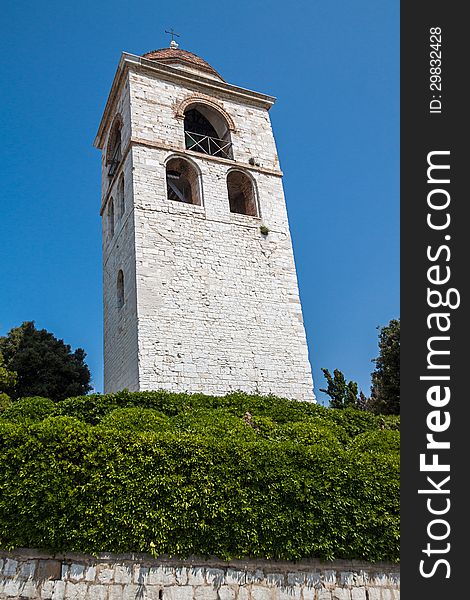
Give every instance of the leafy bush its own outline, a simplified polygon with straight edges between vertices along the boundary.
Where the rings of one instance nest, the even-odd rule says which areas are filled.
[[[11,399],[6,393],[0,392],[0,412],[5,411],[12,403]]]
[[[350,447],[362,453],[375,452],[381,452],[387,454],[400,451],[400,436],[398,431],[392,430],[384,430],[382,431],[372,431],[359,434],[352,442]]]
[[[339,431],[333,427],[330,428],[314,422],[296,422],[289,424],[285,424],[280,428],[282,433],[283,438],[297,444],[306,445],[318,445],[328,450],[337,452],[342,448],[336,433]]]
[[[172,424],[174,429],[180,432],[201,436],[205,438],[218,438],[256,441],[256,430],[242,419],[232,414],[224,408],[220,409],[205,409],[197,408],[184,410],[176,416],[172,418]]]
[[[41,397],[26,397],[10,403],[1,415],[3,419],[13,422],[21,422],[26,423],[30,422],[41,421],[47,417],[55,413],[56,404],[49,399]]]
[[[106,415],[118,408],[137,407],[155,409],[168,416],[176,415],[192,402],[197,404],[199,396],[194,395],[172,393],[164,391],[150,392],[140,392],[132,393],[125,390],[118,393],[105,395],[95,394],[70,398],[57,403],[57,408],[60,414],[72,416],[91,424],[97,424]],[[212,397],[201,397],[210,399]]]
[[[351,438],[365,431],[373,430],[383,426],[384,420],[383,418],[366,411],[363,411],[350,408],[348,408],[341,410],[329,410],[329,418],[338,425],[345,429],[347,433]]]
[[[35,547],[57,551],[96,552],[149,552],[179,556],[194,554],[234,558],[253,557],[297,560],[308,557],[377,560],[398,560],[399,506],[398,432],[384,428],[383,419],[349,410],[337,411],[305,403],[237,393],[222,398],[164,392],[125,393],[72,398],[50,405],[43,399],[23,399],[0,414],[0,548]]]
[[[120,430],[145,431],[159,431],[164,429],[168,422],[168,418],[162,413],[153,409],[149,409],[137,407],[130,407],[128,408],[118,408],[107,414],[100,422],[101,426]]]
[[[400,416],[398,415],[381,415],[384,428],[399,431],[400,429]]]

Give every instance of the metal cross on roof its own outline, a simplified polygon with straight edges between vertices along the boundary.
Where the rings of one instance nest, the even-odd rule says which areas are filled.
[[[174,39],[175,35],[176,37],[180,37],[180,34],[177,34],[172,27],[171,30],[165,30],[165,33],[171,35],[171,45],[176,44],[176,42]]]

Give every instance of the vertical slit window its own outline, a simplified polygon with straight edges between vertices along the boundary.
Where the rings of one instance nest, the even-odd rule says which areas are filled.
[[[119,270],[117,278],[117,303],[118,309],[122,308],[124,304],[124,280],[123,271]]]
[[[125,206],[124,183],[124,177],[122,174],[119,181],[118,190],[118,217],[120,220],[123,216],[125,212]]]
[[[107,213],[107,222],[108,236],[110,240],[114,235],[114,201],[112,197],[111,198],[109,202]]]
[[[122,123],[119,115],[115,120],[110,133],[108,142],[106,158],[106,163],[108,170],[108,175],[110,178],[114,176],[118,168],[122,158],[121,149],[121,133]]]

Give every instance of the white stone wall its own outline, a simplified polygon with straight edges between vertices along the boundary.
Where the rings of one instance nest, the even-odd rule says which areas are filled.
[[[388,563],[369,564],[358,561],[334,561],[328,564],[313,560],[293,563],[274,561],[219,561],[193,558],[189,560],[167,559],[160,560],[140,555],[102,555],[98,557],[68,554],[54,557],[29,550],[24,550],[13,553],[0,552],[0,600],[48,600],[399,600],[400,594],[399,566]]]
[[[174,118],[179,104],[192,97],[206,99],[216,103],[232,118],[235,128],[231,135],[234,159],[238,162],[247,166],[250,158],[255,157],[259,160],[261,167],[279,169],[279,161],[268,111],[264,108],[232,98],[222,90],[211,89],[210,91],[195,83],[190,87],[179,83],[159,79],[151,73],[135,72],[131,71],[129,75],[132,127],[133,138],[163,145],[170,145],[185,151],[183,118]]]
[[[113,178],[108,177],[108,168],[105,163],[106,147],[104,147],[102,162],[102,236],[103,282],[104,336],[104,386],[105,392],[119,391],[125,388],[136,392],[139,388],[137,326],[137,312],[134,209],[132,173],[132,152],[125,153],[123,161]],[[127,84],[122,89],[114,112],[122,116],[121,145],[124,154],[129,146],[131,125],[130,115],[129,88]],[[124,280],[124,305],[119,309],[117,298],[117,278],[119,270],[123,270]],[[108,219],[109,201],[114,198],[114,235],[110,239]],[[120,218],[118,206],[120,177],[124,176],[124,213]]]
[[[131,149],[125,163],[126,184],[133,183],[128,193],[132,203],[126,227],[115,233],[117,243],[104,249],[105,341],[105,392],[126,388],[143,390],[164,388],[176,391],[201,392],[220,395],[235,390],[273,394],[303,400],[313,400],[313,387],[285,202],[276,148],[267,110],[252,103],[234,98],[222,90],[211,92],[210,97],[232,118],[235,128],[231,133],[235,161],[222,160],[185,150],[183,120],[176,114],[180,103],[195,95],[209,97],[207,91],[196,82],[190,85],[161,79],[144,69],[132,67],[116,106],[124,118],[123,141],[131,135]],[[203,206],[186,205],[167,199],[165,163],[174,154],[191,159],[201,174]],[[230,168],[242,168],[255,181],[260,211],[258,218],[230,213],[226,182]],[[127,300],[124,320],[114,308],[117,271],[125,265],[125,281],[135,278],[135,289],[126,286],[126,292],[137,295]],[[269,228],[269,235],[263,236],[259,230],[261,223]],[[249,165],[250,157],[255,157],[259,168]]]
[[[115,206],[115,230],[112,240],[103,234],[103,264],[104,348],[104,388],[106,393],[127,389],[135,392],[139,389],[137,328],[135,240],[134,215],[132,196],[132,157],[129,153],[123,166],[125,189],[125,212],[120,220]],[[119,308],[117,294],[117,278],[119,270],[123,270],[124,280],[124,305]],[[112,191],[116,188],[120,179],[116,176]]]

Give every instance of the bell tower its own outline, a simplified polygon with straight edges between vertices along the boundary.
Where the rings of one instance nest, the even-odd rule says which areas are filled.
[[[181,49],[173,39],[169,47],[138,56],[122,54],[94,145],[102,151],[102,191],[105,391],[163,389],[220,395],[236,390],[276,395],[301,400],[315,400],[280,168],[268,112],[276,98],[228,84],[212,66],[195,54]]]

